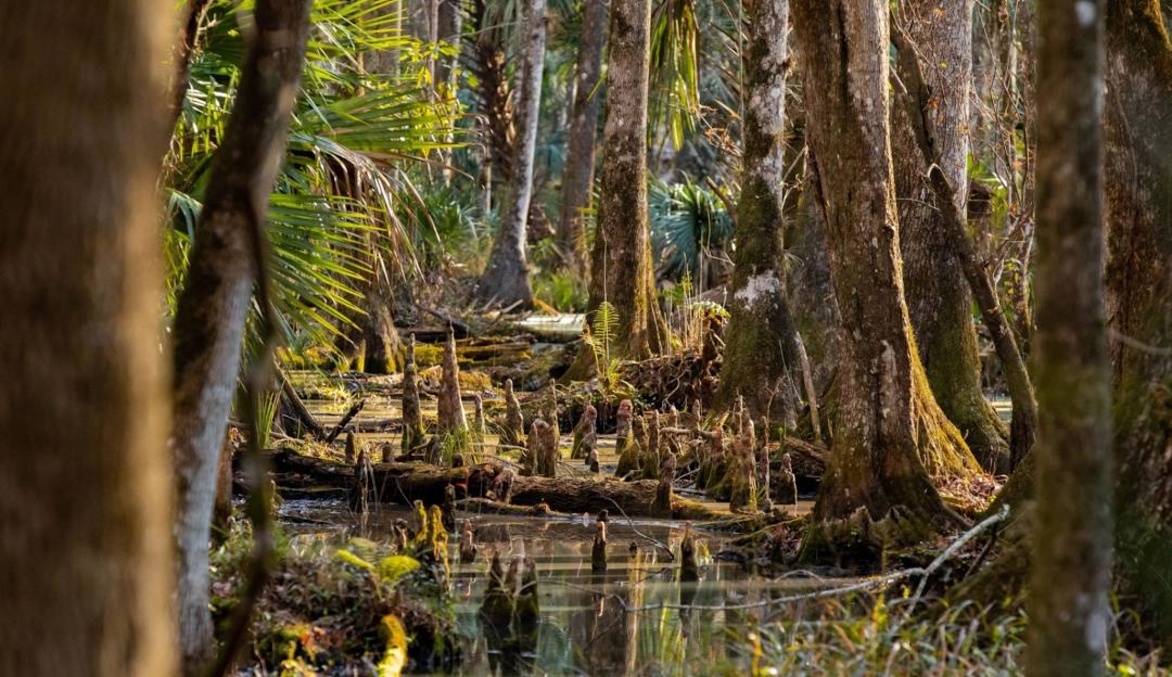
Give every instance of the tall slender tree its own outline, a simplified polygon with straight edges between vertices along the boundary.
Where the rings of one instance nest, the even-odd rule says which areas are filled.
[[[212,654],[213,642],[209,598],[208,551],[217,466],[240,366],[244,325],[260,258],[264,216],[284,148],[290,113],[296,99],[308,32],[309,0],[259,0],[255,13],[255,32],[243,70],[236,103],[216,157],[189,260],[189,268],[174,322],[175,355],[174,409],[172,443],[178,481],[178,516],[176,530],[179,555],[178,606],[181,648],[185,674],[199,674]]]
[[[650,58],[650,0],[611,0],[611,14],[608,44],[607,92],[598,224],[592,256],[588,309],[594,313],[605,300],[617,308],[620,327],[613,345],[615,353],[632,358],[643,358],[666,350],[668,343],[668,332],[665,321],[655,301],[654,273],[651,261],[647,195],[647,169],[648,89]]]
[[[1103,108],[1103,3],[1090,0],[1038,0],[1038,145],[1037,184],[1038,260],[1036,273],[1037,329],[1034,340],[1035,378],[1040,416],[1035,448],[1037,509],[1028,607],[1030,622],[1026,658],[1027,672],[1032,675],[1096,675],[1104,672],[1111,613],[1108,597],[1112,564],[1112,484],[1110,382],[1103,304],[1102,155],[1101,113]]]
[[[585,212],[592,202],[598,120],[602,99],[599,88],[603,50],[610,0],[596,0],[582,3],[582,31],[576,67],[573,107],[562,185],[560,215],[556,233],[556,241],[562,264],[573,273],[585,274],[587,267],[585,228]]]
[[[814,510],[815,519],[828,527],[862,508],[871,520],[882,520],[901,507],[895,528],[887,531],[889,538],[913,540],[951,523],[953,518],[929,481],[929,475],[964,477],[978,467],[960,435],[937,407],[916,351],[904,298],[889,137],[888,57],[889,41],[888,8],[878,0],[793,0],[790,4],[808,112],[806,132],[810,154],[816,164],[817,188],[826,221],[832,279],[842,319],[838,406],[831,461]]]
[[[525,4],[526,39],[522,49],[523,58],[521,66],[517,121],[518,137],[513,152],[513,174],[501,223],[477,291],[477,296],[496,305],[530,307],[533,301],[533,291],[529,278],[525,252],[527,225],[533,193],[533,181],[546,37],[546,0],[529,0]]]
[[[159,209],[155,187],[166,142],[167,45],[174,28],[171,5],[144,0],[97,0],[82,4],[60,1],[0,5],[0,42],[5,56],[0,85],[9,95],[0,110],[0,189],[5,207],[0,217],[0,284],[6,299],[0,310],[0,566],[5,612],[0,621],[0,673],[7,675],[167,676],[175,671],[170,523],[172,496],[165,445],[168,416],[165,361],[159,347],[161,275]]]
[[[785,415],[791,425],[805,356],[786,298],[782,240],[786,150],[785,141],[788,56],[788,0],[744,0],[747,40],[743,48],[743,146],[741,192],[736,217],[734,267],[730,288],[730,321],[726,336],[725,360],[721,374],[721,399],[728,403],[741,394],[754,414]]]

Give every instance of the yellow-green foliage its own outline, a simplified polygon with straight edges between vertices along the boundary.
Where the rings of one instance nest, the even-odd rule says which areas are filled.
[[[382,618],[382,630],[385,634],[387,642],[384,656],[377,666],[378,677],[399,677],[406,663],[407,655],[407,644],[408,640],[406,632],[401,621],[397,616],[388,614]]]
[[[368,572],[375,585],[376,591],[380,597],[390,594],[401,579],[421,567],[420,561],[405,555],[391,555],[384,558],[376,565],[367,559],[349,549],[339,549],[336,553],[337,558],[350,565]],[[367,554],[372,557],[377,556],[377,551],[371,550]],[[354,541],[362,541],[366,539],[353,539],[350,547],[355,547]],[[364,544],[360,542],[356,546],[362,550]]]

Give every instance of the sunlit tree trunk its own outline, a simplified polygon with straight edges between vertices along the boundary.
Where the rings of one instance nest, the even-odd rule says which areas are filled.
[[[4,612],[0,620],[0,674],[34,676],[84,675],[154,677],[175,672],[172,547],[169,535],[172,495],[165,443],[168,415],[165,360],[160,345],[161,290],[159,204],[155,188],[166,143],[169,41],[177,32],[171,5],[147,0],[97,0],[81,3],[48,0],[34,4],[0,4],[1,90],[8,94],[0,111],[0,289],[0,472],[0,579]]]
[[[743,102],[744,117],[741,191],[736,220],[736,246],[729,301],[730,321],[726,336],[725,360],[721,373],[720,398],[730,404],[740,393],[754,415],[766,415],[780,421],[785,414],[790,424],[798,395],[803,354],[785,294],[782,235],[785,173],[785,107],[788,61],[788,0],[744,0],[747,40],[743,50],[744,83]]]
[[[646,358],[667,349],[668,339],[666,324],[655,300],[654,274],[651,260],[647,197],[647,150],[650,25],[650,0],[612,0],[608,45],[607,98],[604,132],[598,225],[592,256],[589,309],[594,312],[603,301],[608,301],[618,309],[620,328],[614,347],[617,354],[636,359]]]
[[[963,434],[971,450],[985,468],[1002,473],[1009,473],[1008,431],[982,393],[976,331],[972,319],[972,298],[927,173],[927,165],[919,148],[905,106],[893,106],[892,140],[906,299],[917,345],[933,393],[942,410]],[[925,84],[932,89],[928,108],[941,169],[954,189],[958,208],[963,215],[968,191],[967,168],[970,124],[969,107],[972,78],[972,3],[966,0],[942,4],[931,0],[904,0],[896,16],[918,50]]]
[[[1111,399],[1103,303],[1102,162],[1100,120],[1103,92],[1103,3],[1089,0],[1040,0],[1038,4],[1038,142],[1037,187],[1038,259],[1036,274],[1037,328],[1034,339],[1035,379],[1040,416],[1038,436],[1034,452],[1037,506],[1028,607],[1030,622],[1025,661],[1030,675],[1103,675],[1111,614],[1108,598],[1111,573],[1112,527]]]
[[[601,109],[602,94],[598,85],[601,78],[601,64],[610,0],[597,0],[582,3],[583,25],[575,78],[575,92],[564,174],[562,180],[561,211],[556,234],[556,241],[563,265],[573,273],[584,275],[587,267],[584,212],[591,206],[594,177],[595,153],[599,113]]]
[[[1172,168],[1168,161],[1168,140],[1172,138],[1172,52],[1157,0],[1119,0],[1109,4],[1107,18],[1107,57],[1105,209],[1108,232],[1107,287],[1107,318],[1114,335],[1109,350],[1115,385],[1114,398],[1116,458],[1119,468],[1116,492],[1118,565],[1123,592],[1151,626],[1151,635],[1172,649],[1172,569],[1172,467],[1166,456],[1172,441],[1172,398],[1168,389],[1172,379],[1172,362],[1166,349],[1172,345],[1172,191]]]
[[[209,596],[208,548],[218,462],[240,366],[244,325],[256,274],[257,248],[269,196],[284,150],[289,117],[294,104],[306,46],[309,6],[308,0],[260,0],[254,13],[256,30],[243,70],[238,96],[221,145],[216,154],[189,261],[189,269],[176,314],[174,330],[175,352],[174,417],[171,442],[176,464],[179,512],[176,527],[179,555],[178,605],[181,647],[185,674],[199,674],[213,649]]]
[[[525,4],[526,37],[522,52],[517,122],[518,136],[513,152],[513,175],[501,222],[477,292],[478,298],[498,306],[531,306],[534,299],[526,262],[526,231],[532,195],[536,141],[538,129],[546,34],[545,24],[546,0],[529,0]]]
[[[964,477],[978,468],[957,430],[943,416],[933,398],[916,351],[904,299],[888,127],[888,9],[879,0],[793,0],[791,7],[807,106],[807,142],[816,167],[817,187],[825,216],[833,283],[842,317],[837,412],[831,459],[814,511],[815,520],[825,528],[863,508],[871,520],[883,520],[897,507],[901,508],[898,523],[886,531],[886,538],[912,541],[951,524],[952,516],[929,481],[929,475]]]

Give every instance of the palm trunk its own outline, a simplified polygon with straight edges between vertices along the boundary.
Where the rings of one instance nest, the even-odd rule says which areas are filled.
[[[0,8],[0,38],[7,64],[0,71],[0,87],[11,94],[0,112],[0,189],[5,207],[0,219],[0,287],[6,291],[0,321],[0,565],[5,610],[0,622],[0,675],[166,676],[175,673],[172,559],[169,537],[172,497],[168,458],[164,453],[168,414],[165,359],[159,345],[159,292],[163,289],[156,184],[166,143],[167,53],[172,6],[146,0],[98,0],[81,4],[50,0]]]
[[[485,175],[488,179],[484,187],[486,194],[491,195],[493,184],[509,185],[513,177],[512,156],[515,135],[510,87],[506,73],[507,62],[504,44],[504,31],[502,26],[489,24],[489,0],[471,0],[470,12],[472,49],[470,69],[477,81],[478,112],[483,117],[484,131],[487,141],[485,151]]]
[[[257,244],[278,164],[273,160],[283,156],[286,132],[305,55],[309,7],[307,0],[269,0],[257,3],[256,34],[244,66],[237,100],[216,158],[190,257],[189,269],[175,319],[175,364],[173,444],[178,480],[179,609],[181,650],[187,675],[199,672],[213,650],[211,617],[209,610],[208,547],[218,461],[240,366],[243,332],[259,256]]]
[[[561,195],[561,212],[556,234],[556,243],[564,266],[574,273],[584,275],[587,271],[585,231],[585,212],[592,203],[597,132],[602,97],[597,88],[601,77],[601,62],[610,0],[597,0],[583,4],[582,42],[579,48],[573,109]]]
[[[505,211],[477,292],[478,298],[496,305],[530,307],[534,300],[526,263],[526,230],[533,191],[534,162],[538,127],[546,34],[545,25],[546,0],[529,0],[525,12],[527,35],[520,75],[518,127],[519,133],[518,143],[513,150],[513,183],[508,194]]]

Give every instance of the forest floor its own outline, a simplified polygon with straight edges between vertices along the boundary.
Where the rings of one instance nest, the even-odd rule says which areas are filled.
[[[506,409],[500,384],[513,378],[527,421],[556,395],[560,433],[557,480],[516,479],[513,507],[482,499],[470,501],[472,480],[461,481],[454,514],[439,535],[411,503],[442,504],[449,475],[418,462],[379,462],[400,453],[402,377],[292,370],[287,376],[311,413],[327,431],[338,425],[355,402],[366,400],[361,412],[348,422],[379,486],[370,503],[354,504],[355,466],[341,434],[332,445],[273,434],[275,482],[283,502],[278,509],[283,557],[261,606],[250,659],[241,674],[384,674],[388,658],[403,654],[407,671],[450,674],[803,674],[923,674],[1016,674],[1025,624],[1019,599],[1004,599],[994,605],[941,603],[943,591],[987,557],[993,523],[972,531],[961,548],[950,538],[909,551],[890,552],[871,567],[810,566],[796,561],[804,519],[812,507],[824,449],[773,440],[773,456],[790,450],[798,480],[797,502],[732,512],[727,497],[704,490],[698,457],[690,455],[724,418],[702,416],[665,427],[663,444],[680,455],[673,500],[687,502],[690,511],[659,515],[651,509],[656,483],[609,480],[620,461],[613,426],[618,397],[647,395],[632,388],[609,394],[598,384],[559,386],[553,378],[573,356],[562,341],[581,330],[573,318],[555,318],[505,337],[463,339],[458,345],[462,399],[468,421],[475,421],[474,397],[482,399],[487,431],[474,437],[465,468],[520,469],[522,448],[502,447],[498,433]],[[419,343],[417,353],[423,420],[430,431],[436,423],[442,343]],[[247,535],[235,534],[217,551],[215,573],[220,610],[226,609],[240,580]],[[573,428],[588,401],[598,406],[599,474],[570,458]],[[610,506],[604,573],[592,568],[599,506]],[[491,588],[505,584],[510,604],[503,635],[492,630],[503,620],[485,615]],[[974,516],[996,487],[992,484],[958,499]],[[494,553],[520,570],[496,579],[489,568]],[[1116,648],[1118,662],[1142,668],[1150,663]],[[646,486],[643,494],[610,493],[617,484]],[[535,621],[529,632],[520,618],[530,598]],[[408,557],[419,565],[406,573],[387,570]],[[434,487],[407,478],[440,473]],[[520,584],[527,566],[535,571],[532,583]],[[662,403],[670,398],[660,392],[646,401]]]

